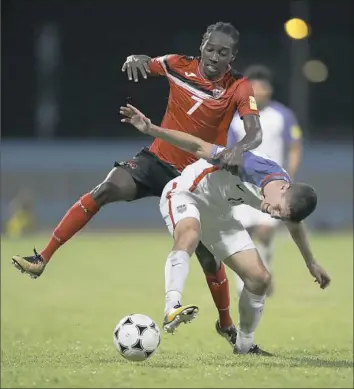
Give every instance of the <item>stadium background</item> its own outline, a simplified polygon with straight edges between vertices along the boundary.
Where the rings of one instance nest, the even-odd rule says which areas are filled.
[[[154,56],[170,53],[197,55],[200,42],[207,25],[220,20],[232,22],[241,33],[241,44],[235,67],[241,71],[251,63],[263,63],[273,70],[275,78],[275,98],[291,106],[298,116],[305,136],[304,159],[297,178],[313,184],[319,192],[319,207],[307,224],[318,229],[334,229],[351,228],[353,216],[352,105],[352,68],[351,3],[346,1],[334,3],[328,0],[314,1],[251,2],[232,5],[230,1],[216,11],[197,2],[181,3],[170,12],[159,6],[140,7],[138,2],[134,9],[117,1],[6,0],[2,2],[2,80],[1,219],[3,227],[10,214],[12,200],[22,194],[34,203],[38,228],[53,228],[75,200],[103,180],[115,160],[129,159],[143,146],[150,143],[151,139],[120,123],[118,109],[128,96],[157,123],[161,120],[168,95],[168,84],[164,78],[144,80],[136,84],[129,82],[120,69],[128,54],[142,53]],[[158,228],[163,226],[157,207],[157,199],[145,199],[129,204],[118,204],[105,207],[91,223],[88,228]],[[293,39],[285,32],[284,23],[293,16],[305,19],[311,28],[307,39]]]
[[[2,22],[1,261],[1,387],[114,388],[200,387],[261,388],[353,388],[353,176],[352,75],[353,71],[352,2],[345,0],[311,0],[306,1],[270,0],[202,2],[123,2],[116,0],[2,0]],[[200,311],[196,322],[179,329],[177,335],[162,334],[161,346],[152,359],[140,364],[133,364],[121,358],[112,344],[112,330],[121,318],[132,312],[146,313],[161,326],[164,295],[164,262],[172,242],[161,219],[156,198],[111,205],[103,208],[86,229],[59,250],[42,276],[36,281],[18,273],[10,264],[13,254],[30,255],[34,246],[39,250],[45,246],[53,229],[70,206],[83,194],[102,181],[116,159],[127,160],[152,140],[119,122],[118,108],[128,96],[156,122],[161,120],[167,102],[168,84],[162,77],[133,84],[120,69],[128,54],[144,53],[153,56],[169,53],[197,55],[201,38],[208,25],[219,20],[232,22],[241,33],[241,44],[236,64],[241,72],[248,64],[263,63],[273,70],[275,77],[275,97],[294,109],[304,130],[305,143],[303,163],[297,177],[314,185],[318,189],[319,207],[306,223],[310,227],[311,245],[316,257],[332,276],[331,287],[323,291],[313,282],[294,244],[287,234],[277,234],[274,256],[275,295],[267,303],[266,312],[258,329],[256,343],[277,356],[272,359],[233,355],[228,345],[215,334],[215,308],[198,263],[194,258],[184,294],[184,302],[198,304]],[[293,40],[284,30],[284,23],[295,16],[308,21],[311,32],[308,39]],[[32,210],[36,220],[34,233],[22,234],[26,219],[23,209]],[[234,280],[230,273],[231,312],[236,323],[238,307]],[[288,32],[298,38],[302,28],[289,28]]]

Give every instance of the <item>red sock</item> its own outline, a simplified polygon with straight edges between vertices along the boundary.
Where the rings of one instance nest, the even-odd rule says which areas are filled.
[[[87,193],[78,200],[67,212],[61,221],[53,232],[51,239],[47,245],[40,253],[46,262],[48,262],[57,249],[83,228],[98,211],[99,207],[90,193]]]
[[[229,284],[225,269],[225,267],[222,262],[219,269],[215,275],[205,274],[209,288],[211,293],[216,307],[217,307],[219,314],[219,319],[221,328],[225,328],[230,326],[234,323],[230,315],[230,310],[229,312],[230,305]]]

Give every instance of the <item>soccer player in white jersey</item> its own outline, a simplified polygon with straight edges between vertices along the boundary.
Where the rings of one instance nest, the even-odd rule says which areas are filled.
[[[261,260],[249,234],[237,219],[237,204],[246,203],[285,222],[294,241],[298,247],[311,274],[323,289],[329,285],[330,278],[326,271],[317,263],[313,256],[301,221],[314,211],[317,203],[317,197],[313,188],[307,184],[293,183],[286,171],[275,162],[254,152],[243,152],[242,163],[231,172],[223,169],[218,162],[221,154],[229,151],[225,148],[211,144],[186,133],[162,128],[152,124],[142,113],[130,105],[119,110],[125,117],[122,121],[134,125],[139,131],[164,140],[197,156],[199,160],[185,168],[180,176],[169,182],[164,189],[160,202],[160,211],[174,240],[174,245],[167,259],[165,269],[165,287],[166,297],[164,328],[166,332],[174,332],[178,325],[193,318],[199,307],[183,317],[171,314],[181,305],[182,294],[185,281],[188,275],[190,259],[200,239],[213,254],[217,260],[225,263],[240,276],[245,285],[239,300],[239,321],[236,340],[232,347],[235,353],[269,354],[262,351],[254,343],[254,333],[262,315],[266,292],[272,276]],[[236,206],[236,215],[232,213],[232,206]],[[217,321],[216,328],[220,335],[219,326]]]
[[[260,119],[263,130],[263,139],[261,144],[255,150],[268,156],[279,165],[284,167],[286,162],[286,169],[293,180],[297,170],[301,161],[302,149],[302,133],[297,120],[293,112],[288,108],[279,102],[271,99],[273,91],[272,75],[270,70],[266,67],[261,65],[253,65],[245,70],[245,76],[251,81],[260,115]],[[268,214],[244,204],[237,208],[237,219],[241,221],[244,226],[256,241],[259,254],[269,270],[273,254],[273,242],[274,234],[278,225],[279,221]],[[244,132],[242,120],[236,112],[230,126],[228,136],[228,145],[231,145],[244,137]],[[244,285],[240,277],[235,273],[236,284],[239,297],[240,296]],[[273,291],[273,278],[266,295],[270,296]]]

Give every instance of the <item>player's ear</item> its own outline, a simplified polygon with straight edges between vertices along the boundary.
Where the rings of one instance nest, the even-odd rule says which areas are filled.
[[[235,59],[238,52],[238,50],[236,50],[233,54],[231,58],[231,61],[232,63]]]

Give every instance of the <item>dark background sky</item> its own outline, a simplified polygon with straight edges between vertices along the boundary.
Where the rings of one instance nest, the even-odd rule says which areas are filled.
[[[197,55],[201,38],[208,25],[220,20],[232,22],[241,34],[241,44],[236,63],[238,70],[242,71],[246,66],[255,62],[266,64],[272,68],[275,78],[275,97],[285,103],[289,103],[289,83],[291,71],[290,41],[284,32],[283,24],[291,15],[289,1],[214,2],[215,6],[211,8],[206,6],[207,2],[156,3],[152,2],[123,2],[115,0],[2,0],[2,137],[30,137],[35,135],[35,112],[40,74],[35,55],[35,44],[44,25],[51,24],[58,28],[60,39],[60,62],[56,72],[53,86],[59,105],[59,119],[56,135],[62,137],[83,137],[116,136],[119,123],[117,109],[127,96],[132,96],[135,103],[156,121],[160,120],[163,114],[168,94],[167,82],[163,79],[150,79],[135,85],[128,82],[120,69],[127,55],[140,53],[152,56],[174,53]],[[352,8],[351,1],[316,0],[308,1],[309,9],[308,21],[312,31],[309,41],[310,49],[309,58],[322,60],[329,68],[329,77],[326,82],[309,85],[309,130],[314,138],[349,138],[352,130],[352,75],[353,71]],[[119,136],[135,136],[137,132],[121,129]]]

